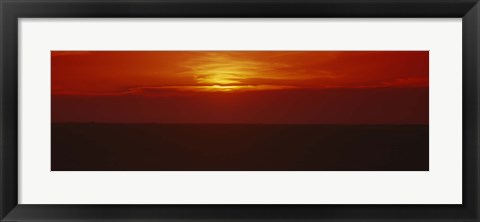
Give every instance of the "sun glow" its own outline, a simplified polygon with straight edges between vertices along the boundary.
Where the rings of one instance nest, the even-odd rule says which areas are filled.
[[[195,61],[192,61],[189,67],[194,75],[196,83],[200,85],[208,85],[204,87],[202,86],[201,89],[209,91],[231,91],[256,88],[254,86],[245,84],[245,80],[254,76],[259,76],[258,64],[254,62],[239,59],[225,54],[213,53],[209,53],[200,59]]]
[[[273,90],[290,89],[294,89],[295,87],[291,86],[287,86],[265,85],[212,85],[210,86],[201,86],[191,87],[188,89],[183,89],[186,90],[200,91],[211,92],[227,92],[242,91],[246,91],[267,90]]]
[[[213,85],[211,86],[206,86],[201,88],[202,90],[209,91],[219,91],[228,92],[240,90],[246,90],[255,88],[255,86],[251,86],[245,85],[246,86],[232,85]]]
[[[202,84],[222,85],[235,84],[241,83],[240,82],[237,75],[232,74],[218,73],[214,73],[216,74],[203,75],[196,78],[197,83]]]

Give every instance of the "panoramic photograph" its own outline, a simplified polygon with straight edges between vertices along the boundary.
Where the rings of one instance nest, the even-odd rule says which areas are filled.
[[[429,171],[429,51],[51,51],[51,171]]]

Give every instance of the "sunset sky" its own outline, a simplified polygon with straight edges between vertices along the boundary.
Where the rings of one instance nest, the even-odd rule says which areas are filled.
[[[210,123],[327,124],[428,124],[428,91],[429,51],[51,51],[52,75],[52,122],[186,123]]]

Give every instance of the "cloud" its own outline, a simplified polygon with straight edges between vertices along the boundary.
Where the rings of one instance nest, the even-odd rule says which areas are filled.
[[[270,90],[270,91],[275,90],[296,89],[298,88],[294,86],[278,85],[202,85],[200,86],[169,86],[147,87],[135,87],[119,92],[85,92],[65,91],[61,91],[53,92],[52,95],[67,96],[121,96],[130,95],[153,96],[166,97],[170,96],[189,95],[202,93],[225,92],[223,93],[234,92],[259,91]]]
[[[239,84],[248,84],[249,80],[258,79],[298,80],[316,78],[333,78],[336,76],[330,72],[318,68],[314,69],[306,69],[298,66],[298,64],[279,61],[280,62],[272,62],[271,55],[265,58],[259,57],[251,58],[244,56],[252,54],[244,53],[239,53],[211,52],[198,55],[183,62],[182,66],[187,68],[186,74],[192,75],[198,84],[222,85]],[[282,53],[278,55],[273,53],[278,56],[294,55],[299,53]]]
[[[51,51],[51,56],[63,56],[80,55],[87,55],[92,53],[92,51]]]
[[[396,87],[428,87],[429,82],[428,77],[411,77],[407,78],[398,78],[391,81],[387,81],[382,83],[383,86]]]
[[[421,87],[428,87],[429,85],[429,81],[427,77],[411,77],[409,78],[399,78],[387,81],[380,82],[380,83],[367,84],[363,84],[341,85],[328,85],[323,88],[401,88],[416,87],[414,88]]]

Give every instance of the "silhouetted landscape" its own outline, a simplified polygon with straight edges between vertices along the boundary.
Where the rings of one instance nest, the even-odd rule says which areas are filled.
[[[52,123],[52,171],[248,171],[252,170],[259,171],[423,171],[429,169],[429,135],[428,125],[298,125],[272,124],[268,125],[250,124],[130,124],[102,123]]]

